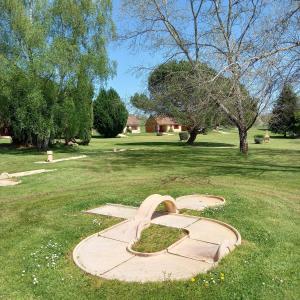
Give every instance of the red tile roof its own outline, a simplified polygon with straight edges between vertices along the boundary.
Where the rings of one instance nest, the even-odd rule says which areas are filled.
[[[154,118],[156,121],[158,125],[178,125],[180,124],[173,119],[174,118],[166,117],[162,117],[158,116],[160,117],[154,117]]]
[[[133,115],[129,115],[128,118],[127,122],[127,126],[138,126],[140,125],[140,121],[139,118]]]

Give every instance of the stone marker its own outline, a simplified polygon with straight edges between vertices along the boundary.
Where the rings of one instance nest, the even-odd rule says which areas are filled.
[[[47,151],[47,162],[52,162],[53,160],[53,151]]]
[[[270,136],[267,129],[265,132],[264,138],[264,142],[267,143],[269,143],[270,139]]]

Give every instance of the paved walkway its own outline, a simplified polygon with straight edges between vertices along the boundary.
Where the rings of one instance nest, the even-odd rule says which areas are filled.
[[[84,158],[88,156],[85,155],[79,155],[81,156],[76,156],[65,158],[57,159],[50,161],[40,161],[34,163],[41,164],[48,164],[60,162],[65,161],[74,160]]]

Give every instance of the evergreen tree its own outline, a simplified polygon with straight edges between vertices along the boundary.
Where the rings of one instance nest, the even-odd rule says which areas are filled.
[[[297,102],[296,109],[294,114],[295,118],[295,134],[298,136],[300,136],[300,97],[298,97]]]
[[[115,137],[122,132],[126,125],[128,114],[127,110],[125,106],[121,100],[118,94],[115,90],[111,88],[107,91],[101,89],[97,98],[94,102],[93,110],[94,116],[94,128],[101,134],[105,137]]]
[[[297,102],[298,97],[293,90],[292,86],[288,84],[285,84],[281,92],[279,97],[276,102],[273,109],[271,118],[269,122],[269,128],[271,132],[283,134],[285,136],[290,133],[294,133],[296,124],[296,117],[295,117]]]

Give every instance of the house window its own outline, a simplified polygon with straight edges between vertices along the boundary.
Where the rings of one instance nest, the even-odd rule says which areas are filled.
[[[174,125],[174,129],[179,129],[179,125]]]

